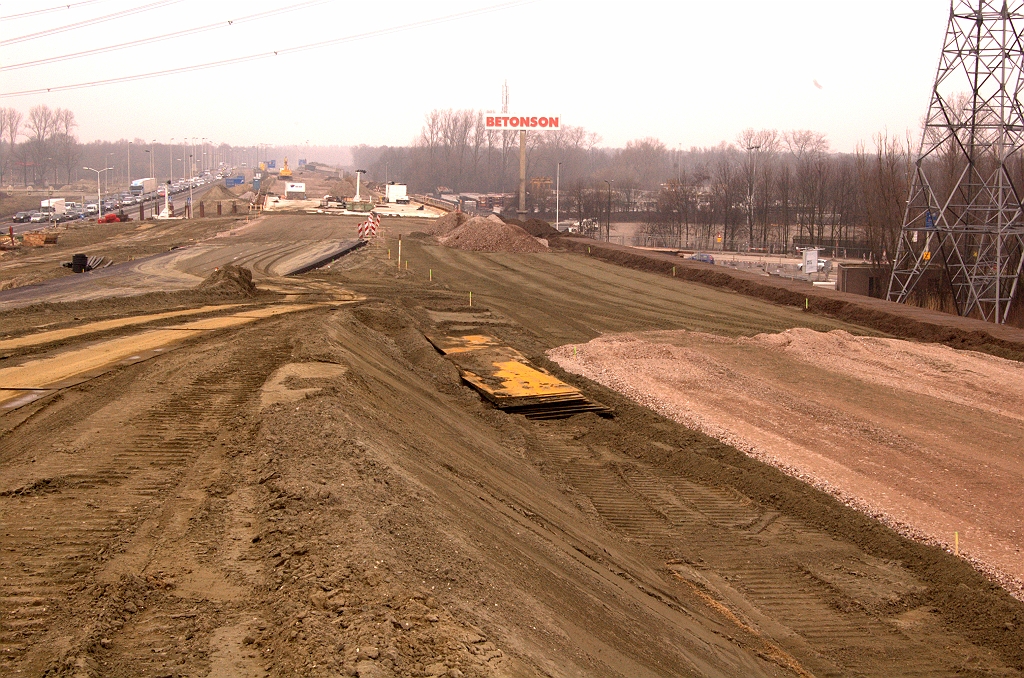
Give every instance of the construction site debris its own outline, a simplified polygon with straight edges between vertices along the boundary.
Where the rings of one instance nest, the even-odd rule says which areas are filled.
[[[252,273],[250,269],[229,264],[215,270],[197,286],[197,290],[220,296],[233,296],[252,297],[256,295],[257,289],[252,279]]]
[[[58,240],[58,234],[54,232],[49,232],[35,231],[22,234],[22,242],[27,246],[39,247],[52,244],[57,244]]]
[[[458,249],[473,251],[519,253],[532,253],[546,251],[546,247],[519,226],[504,223],[499,217],[492,215],[486,218],[478,217],[470,218],[444,236],[438,238],[442,245]]]
[[[612,416],[612,410],[585,397],[582,392],[533,364],[515,349],[502,345],[500,341],[488,335],[474,334],[461,336],[436,336],[427,338],[436,348],[459,368],[463,380],[496,407],[508,412],[521,414],[531,419],[559,419],[585,412],[592,412],[605,416]]]

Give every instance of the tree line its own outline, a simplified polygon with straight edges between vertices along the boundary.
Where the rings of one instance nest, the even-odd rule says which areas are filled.
[[[27,116],[13,108],[0,108],[0,185],[12,183],[44,182],[51,178],[54,185],[59,185],[61,174],[65,179],[65,184],[76,169],[80,154],[79,145],[75,132],[78,125],[73,111],[62,108],[51,109],[45,105],[37,105],[29,110]]]
[[[68,109],[36,105],[24,113],[14,108],[0,107],[0,186],[64,187],[82,180],[95,182],[95,174],[81,170],[84,165],[98,169],[112,167],[111,171],[103,175],[103,181],[108,187],[127,186],[129,180],[152,176],[161,180],[190,176],[206,169],[215,170],[221,162],[234,167],[254,167],[262,160],[275,159],[279,168],[284,158],[289,158],[292,169],[296,167],[299,158],[335,165],[348,164],[348,149],[338,146],[293,145],[289,146],[235,146],[195,139],[166,143],[137,138],[130,140],[80,142],[77,135],[78,124],[74,112]]]
[[[880,262],[893,256],[903,216],[912,159],[910,139],[881,134],[852,153],[833,152],[826,135],[808,130],[744,129],[733,142],[711,147],[671,148],[655,137],[631,140],[622,148],[601,148],[599,135],[576,126],[563,126],[560,130],[527,134],[528,209],[553,217],[556,167],[559,175],[562,214],[579,222],[631,221],[638,223],[637,242],[650,245],[783,251],[796,244],[846,249]],[[505,193],[508,206],[518,202],[519,136],[515,131],[486,130],[483,111],[447,109],[428,112],[418,138],[407,147],[354,147],[354,162],[375,181],[395,180],[407,183],[415,193]]]

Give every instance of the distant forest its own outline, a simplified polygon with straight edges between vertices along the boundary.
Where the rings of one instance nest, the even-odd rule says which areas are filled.
[[[825,135],[810,130],[742,130],[733,142],[705,148],[673,149],[655,137],[629,141],[624,148],[599,148],[600,136],[581,127],[565,126],[561,130],[527,134],[528,209],[553,217],[555,168],[561,162],[560,187],[563,215],[574,220],[625,220],[643,223],[637,239],[646,244],[671,246],[708,245],[720,237],[727,248],[787,249],[795,242],[828,246],[851,247],[880,262],[893,254],[902,220],[911,163],[911,139],[878,134],[870,146],[848,153],[833,152]],[[428,113],[416,143],[406,147],[353,147],[353,160],[374,181],[405,181],[415,193],[512,193],[508,206],[518,203],[519,133],[484,129],[483,111],[446,109]]]
[[[807,130],[743,129],[733,141],[706,148],[672,149],[656,138],[635,139],[622,148],[600,147],[601,136],[578,126],[565,126],[557,131],[527,134],[528,210],[553,219],[556,168],[561,162],[560,193],[563,218],[592,223],[638,222],[638,244],[787,250],[798,244],[848,249],[882,264],[892,257],[902,221],[912,163],[911,139],[880,135],[853,153],[833,153],[825,135]],[[198,139],[79,142],[74,112],[37,105],[24,114],[13,108],[0,108],[0,185],[61,187],[96,179],[81,167],[114,168],[102,177],[108,187],[126,186],[129,179],[154,175],[161,180],[217,167],[221,161],[235,166],[271,159],[297,166],[299,159],[367,171],[371,181],[393,180],[409,184],[412,193],[504,193],[507,208],[518,203],[518,133],[485,130],[483,111],[446,109],[428,112],[418,139],[411,146],[231,146]]]

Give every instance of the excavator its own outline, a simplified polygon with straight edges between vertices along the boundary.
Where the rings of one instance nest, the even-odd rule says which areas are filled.
[[[292,178],[292,172],[288,165],[288,160],[286,156],[283,162],[283,166],[278,174],[279,178],[284,180],[288,180]]]

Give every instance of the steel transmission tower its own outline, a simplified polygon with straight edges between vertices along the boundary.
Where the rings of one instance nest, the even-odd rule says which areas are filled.
[[[960,316],[976,315],[991,322],[1005,322],[1018,287],[1024,252],[1024,212],[1022,208],[1024,128],[1024,114],[1019,97],[1024,86],[1024,2],[999,0],[952,0],[946,34],[920,146],[888,292],[888,300],[905,302],[929,266],[941,261]]]

